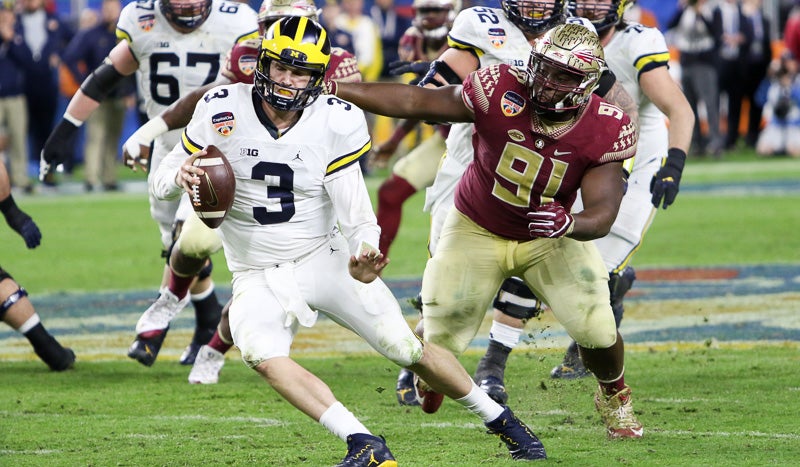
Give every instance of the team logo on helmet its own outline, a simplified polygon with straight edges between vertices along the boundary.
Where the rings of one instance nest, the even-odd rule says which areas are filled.
[[[512,91],[506,91],[502,97],[500,103],[503,114],[508,117],[512,117],[521,113],[525,106],[525,101],[523,97]]]
[[[222,112],[211,116],[211,122],[213,127],[220,135],[225,136],[230,136],[234,130],[235,124],[235,118],[232,112]]]
[[[146,14],[148,15],[143,15],[138,18],[138,25],[141,30],[145,32],[149,32],[153,27],[155,23],[155,15],[151,14]]]
[[[501,48],[505,44],[507,37],[505,30],[501,28],[490,28],[488,32],[489,38],[490,43],[496,48]]]

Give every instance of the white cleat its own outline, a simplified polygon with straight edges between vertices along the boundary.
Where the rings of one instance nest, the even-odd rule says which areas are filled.
[[[214,384],[218,383],[220,372],[225,362],[225,355],[207,345],[203,345],[200,349],[198,353],[188,378],[189,383],[194,384]]]
[[[149,331],[166,329],[175,316],[186,307],[190,300],[190,294],[187,293],[185,297],[179,300],[176,296],[165,287],[161,291],[160,295],[156,301],[144,312],[138,321],[136,327],[136,331],[137,335]]]

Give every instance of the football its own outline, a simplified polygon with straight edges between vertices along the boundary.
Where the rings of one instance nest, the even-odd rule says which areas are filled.
[[[223,153],[216,146],[210,145],[206,148],[207,154],[196,158],[193,162],[194,166],[201,168],[206,172],[200,179],[200,185],[193,185],[191,200],[194,211],[203,222],[212,229],[219,227],[230,210],[232,206],[235,194],[235,176],[231,165]]]

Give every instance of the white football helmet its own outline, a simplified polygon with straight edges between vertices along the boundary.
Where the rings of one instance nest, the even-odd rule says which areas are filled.
[[[169,22],[179,30],[183,32],[189,32],[197,28],[205,22],[211,12],[212,0],[159,0],[159,7],[162,13]]]
[[[599,83],[600,76],[606,67],[603,49],[597,34],[580,25],[568,23],[559,25],[548,31],[534,43],[531,52],[527,72],[527,84],[533,105],[541,112],[559,112],[576,109],[589,100],[591,94]]]
[[[566,0],[501,0],[501,6],[508,19],[525,33],[535,35],[541,34],[556,25],[564,22],[566,17]]]
[[[569,8],[574,15],[586,18],[591,21],[597,31],[602,32],[616,25],[622,20],[625,10],[635,2],[631,0],[612,0],[608,2],[593,0],[586,1],[582,0],[571,0]]]
[[[415,17],[413,21],[413,25],[422,32],[425,37],[431,39],[441,39],[445,37],[451,28],[460,7],[460,1],[456,0],[414,0],[412,6],[415,13]]]
[[[264,0],[259,8],[258,13],[259,34],[263,36],[267,29],[277,20],[287,16],[303,16],[318,21],[318,10],[313,0]]]

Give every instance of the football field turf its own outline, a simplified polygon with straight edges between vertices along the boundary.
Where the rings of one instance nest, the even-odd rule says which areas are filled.
[[[548,313],[528,324],[525,340],[510,357],[507,373],[510,406],[541,438],[552,462],[567,465],[800,465],[800,439],[797,418],[800,402],[800,262],[796,212],[800,196],[800,161],[743,159],[735,161],[690,161],[677,203],[659,215],[634,261],[639,277],[630,294],[621,331],[627,342],[626,379],[633,389],[634,406],[645,427],[645,438],[636,441],[608,442],[592,404],[593,382],[587,379],[571,382],[550,380],[547,373],[559,360],[568,337]],[[334,465],[346,450],[339,440],[287,404],[230,351],[218,386],[196,386],[186,383],[189,368],[178,365],[178,356],[190,338],[194,320],[190,308],[177,319],[156,365],[148,369],[125,357],[137,318],[154,297],[162,262],[157,256],[158,242],[143,193],[133,191],[119,194],[18,197],[18,204],[37,220],[44,234],[42,247],[27,252],[12,231],[0,228],[0,263],[26,288],[48,328],[79,355],[74,371],[50,374],[22,339],[7,327],[0,329],[0,441],[0,465],[297,465]],[[329,383],[340,400],[375,433],[384,435],[402,465],[437,466],[512,465],[500,440],[487,435],[479,420],[450,400],[434,415],[398,406],[393,393],[397,369],[342,329],[323,319],[315,328],[300,331],[293,350],[301,363]],[[415,293],[425,260],[426,215],[419,213],[421,194],[410,199],[385,278],[401,301]],[[473,371],[486,340],[487,319],[473,346],[461,359],[468,371]],[[215,276],[222,298],[230,292],[223,256],[216,256]],[[373,193],[382,178],[368,178]]]

